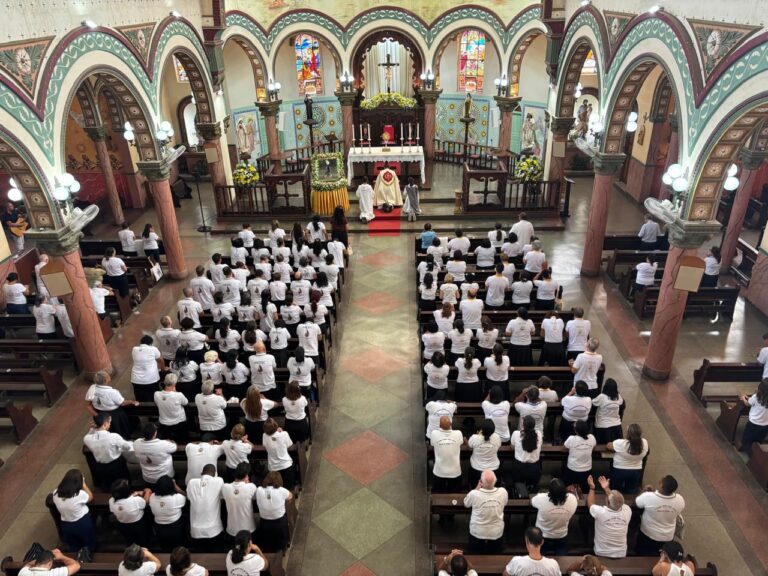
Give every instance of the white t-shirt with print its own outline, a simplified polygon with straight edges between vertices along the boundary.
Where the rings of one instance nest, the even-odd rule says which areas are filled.
[[[568,532],[568,523],[578,507],[578,501],[574,495],[570,493],[566,493],[566,501],[562,504],[556,505],[552,503],[547,493],[540,493],[532,497],[531,501],[531,505],[538,510],[536,522],[536,526],[541,529],[544,539],[558,539],[566,537]]]

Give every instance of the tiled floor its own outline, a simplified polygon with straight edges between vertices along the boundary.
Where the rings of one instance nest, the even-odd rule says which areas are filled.
[[[301,496],[299,522],[289,560],[289,574],[364,576],[372,574],[427,574],[423,421],[416,327],[411,234],[371,238],[365,233],[352,235],[354,249],[340,331],[334,346],[334,361],[311,452],[309,480]],[[685,319],[678,343],[674,378],[666,385],[643,381],[639,371],[646,349],[651,322],[639,322],[609,279],[580,279],[579,268],[589,206],[590,180],[576,183],[566,231],[541,234],[557,279],[565,286],[566,306],[583,305],[599,337],[609,376],[618,380],[628,405],[625,421],[640,423],[652,447],[646,478],[651,482],[670,472],[677,477],[687,504],[686,548],[704,561],[716,562],[722,575],[765,574],[768,563],[768,533],[764,530],[767,499],[747,474],[743,460],[715,434],[712,416],[693,402],[687,390],[693,370],[703,357],[720,360],[749,360],[768,325],[750,306],[740,301],[733,320]],[[53,545],[56,536],[42,501],[70,466],[84,467],[79,443],[87,425],[82,406],[83,386],[76,387],[52,409],[29,444],[16,451],[0,474],[0,552],[20,557],[32,541]],[[121,376],[118,384],[126,390],[130,348],[143,331],[154,330],[158,317],[173,305],[184,283],[164,282],[142,306],[142,312],[121,329],[109,347]],[[178,213],[184,246],[191,265],[205,261],[210,253],[228,246],[227,237],[206,237],[193,231],[200,222],[196,203],[185,201]],[[617,192],[612,201],[608,231],[629,233],[639,227],[643,212],[631,201]],[[429,197],[450,197],[457,181],[455,169],[440,169]],[[156,220],[149,210],[138,222]],[[205,202],[209,219],[213,203]]]

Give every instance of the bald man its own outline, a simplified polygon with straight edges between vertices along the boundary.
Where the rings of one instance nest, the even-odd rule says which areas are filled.
[[[496,487],[496,476],[492,470],[487,469],[482,472],[480,480],[476,488],[468,493],[464,500],[465,507],[472,508],[469,530],[469,551],[474,554],[500,554],[504,548],[504,509],[508,501],[508,494],[505,488]]]
[[[277,388],[274,371],[277,366],[277,364],[274,356],[266,353],[266,348],[263,341],[258,340],[254,346],[255,354],[249,357],[249,362],[251,377],[251,384],[257,387],[261,393],[271,400],[280,400],[281,397]]]
[[[430,441],[434,449],[434,461],[432,491],[436,493],[446,493],[455,492],[460,489],[461,474],[460,455],[460,450],[464,440],[461,431],[453,430],[451,418],[447,416],[441,416],[439,429],[431,431]]]

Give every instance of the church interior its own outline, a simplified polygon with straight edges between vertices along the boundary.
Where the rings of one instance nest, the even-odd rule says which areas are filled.
[[[449,0],[191,0],[33,1],[6,3],[0,35],[0,554],[4,576],[208,576],[531,575],[722,576],[768,573],[768,7],[765,1],[511,0],[475,4]]]

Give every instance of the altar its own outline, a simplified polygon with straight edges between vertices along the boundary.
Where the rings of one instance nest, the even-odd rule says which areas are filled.
[[[354,177],[354,165],[362,163],[365,164],[379,162],[392,163],[411,164],[418,163],[420,172],[420,181],[422,184],[426,182],[425,169],[425,161],[423,147],[419,146],[405,147],[394,145],[385,151],[383,147],[376,147],[352,148],[348,154],[347,169],[348,184],[351,184]],[[406,177],[409,174],[406,168],[404,173]],[[407,177],[402,179],[407,182]]]

